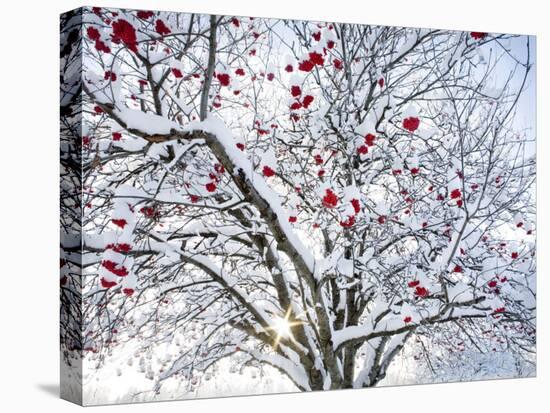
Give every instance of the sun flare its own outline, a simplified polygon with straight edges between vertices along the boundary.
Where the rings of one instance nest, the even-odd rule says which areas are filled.
[[[287,319],[285,318],[277,318],[274,320],[274,324],[273,328],[275,332],[276,331],[279,337],[289,337],[291,334],[291,326]]]
[[[286,312],[284,317],[276,317],[273,321],[273,325],[269,329],[274,331],[277,335],[275,339],[274,346],[276,348],[282,339],[286,339],[293,338],[292,333],[292,327],[303,324],[301,321],[290,321],[291,311],[290,307]]]

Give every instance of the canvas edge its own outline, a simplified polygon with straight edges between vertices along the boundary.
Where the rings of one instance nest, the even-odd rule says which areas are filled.
[[[82,131],[82,101],[81,97],[82,71],[82,25],[83,7],[79,7],[59,14],[60,30],[60,142],[60,222],[60,326],[59,346],[60,352],[60,398],[82,406],[83,398],[82,375],[83,371],[82,326],[82,261],[79,253],[82,243],[81,223],[82,219],[82,172],[81,153]],[[76,201],[72,209],[63,204],[68,198]],[[70,254],[70,272],[68,260]]]

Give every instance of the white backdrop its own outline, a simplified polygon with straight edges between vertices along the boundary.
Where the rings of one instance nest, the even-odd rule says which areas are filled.
[[[2,4],[0,78],[1,104],[0,153],[0,287],[2,291],[0,318],[0,409],[7,411],[71,412],[79,408],[58,399],[58,341],[57,337],[58,295],[58,108],[58,13],[81,5],[78,1],[60,0],[50,2],[12,1]],[[112,0],[88,5],[172,10],[177,11],[341,21],[345,22],[536,34],[538,46],[538,219],[538,325],[538,378],[532,379],[389,388],[275,396],[269,396],[131,405],[103,408],[118,412],[221,411],[255,412],[298,411],[341,411],[355,409],[363,411],[452,412],[484,411],[501,413],[517,411],[542,411],[541,403],[549,398],[543,389],[550,388],[548,353],[548,256],[549,220],[546,215],[550,193],[545,184],[550,181],[546,158],[549,154],[547,115],[550,111],[548,92],[550,33],[546,18],[550,12],[542,1],[503,1],[462,0],[453,2],[410,0],[363,1],[353,0],[278,0],[274,1],[218,0],[146,0],[120,1]]]

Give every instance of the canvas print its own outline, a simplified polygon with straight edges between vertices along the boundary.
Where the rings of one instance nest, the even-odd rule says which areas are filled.
[[[197,14],[86,7],[62,14],[60,56],[61,199],[60,320],[62,398],[85,405],[361,388],[381,386],[527,377],[536,375],[536,222],[535,37],[526,35]]]

